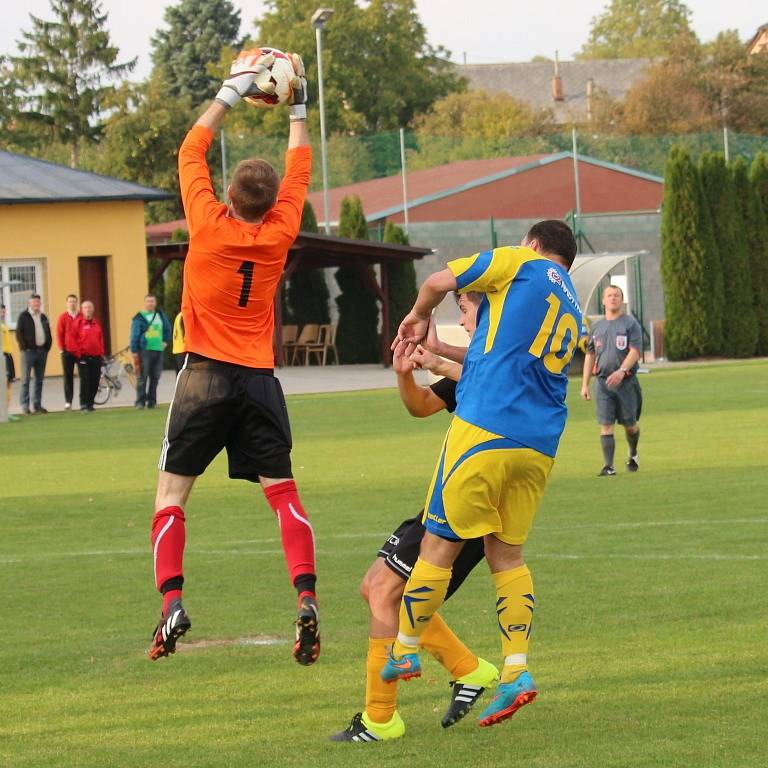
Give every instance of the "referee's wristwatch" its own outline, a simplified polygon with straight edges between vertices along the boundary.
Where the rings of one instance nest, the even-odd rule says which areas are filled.
[[[626,379],[630,374],[629,370],[623,367],[620,367],[619,369],[624,375]]]

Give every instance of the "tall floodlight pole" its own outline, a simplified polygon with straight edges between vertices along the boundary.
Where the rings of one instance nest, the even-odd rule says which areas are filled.
[[[222,199],[226,199],[228,183],[227,174],[227,166],[226,143],[225,132],[222,127],[220,134],[221,152],[222,180]]]
[[[408,203],[407,178],[405,144],[405,133],[402,127],[399,131],[400,139],[401,167],[402,177],[403,210],[404,214],[404,228],[406,235],[409,235],[409,218]]]
[[[322,31],[325,25],[334,13],[334,9],[320,8],[312,15],[311,22],[316,34],[319,99],[320,117],[321,147],[322,180],[323,186],[323,214],[325,234],[330,234],[330,218],[328,190],[327,152],[325,117],[322,47]]]
[[[581,200],[579,176],[578,153],[578,145],[576,128],[572,128],[572,143],[573,169],[575,193],[575,203],[574,222],[576,231],[575,234],[577,242],[578,251],[581,252],[581,226],[580,222],[581,214]]]

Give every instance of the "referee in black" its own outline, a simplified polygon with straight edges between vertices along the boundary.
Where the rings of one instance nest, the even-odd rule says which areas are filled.
[[[628,472],[637,472],[639,468],[638,452],[637,448],[640,434],[639,421],[642,405],[642,392],[636,376],[639,360],[642,350],[642,328],[637,320],[623,311],[624,295],[619,286],[609,285],[603,293],[605,316],[594,325],[586,347],[581,394],[585,400],[590,400],[589,382],[593,372],[597,377],[595,397],[604,465],[597,476],[612,476],[616,474],[614,463],[615,446],[614,427],[616,422],[624,426],[629,449],[629,455],[625,465]]]

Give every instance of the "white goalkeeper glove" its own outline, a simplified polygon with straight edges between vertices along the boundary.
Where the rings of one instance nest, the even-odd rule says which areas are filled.
[[[307,100],[307,84],[305,68],[301,56],[293,52],[288,54],[293,65],[295,75],[290,84],[292,93],[289,102],[290,107],[289,112],[290,121],[306,120],[307,116],[306,104]]]
[[[269,68],[274,63],[274,56],[270,53],[263,53],[259,48],[247,51],[241,51],[230,70],[230,75],[224,82],[216,96],[216,100],[228,108],[235,106],[244,96],[259,92],[270,95],[275,93],[275,84],[270,81],[271,75]]]

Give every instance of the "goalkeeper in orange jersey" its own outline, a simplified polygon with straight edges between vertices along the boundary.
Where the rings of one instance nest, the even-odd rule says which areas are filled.
[[[311,152],[306,124],[306,82],[300,57],[289,55],[295,73],[291,80],[290,125],[284,177],[281,182],[271,164],[254,158],[238,164],[227,192],[228,204],[217,201],[205,156],[226,113],[243,98],[266,98],[276,90],[269,70],[279,52],[256,49],[240,53],[216,98],[187,134],[178,153],[180,186],[191,241],[185,265],[182,309],[185,331],[186,357],[178,376],[163,439],[151,536],[156,588],[164,595],[161,619],[153,634],[149,657],[156,659],[174,653],[178,639],[192,627],[182,603],[185,505],[195,481],[223,449],[227,451],[230,477],[258,483],[276,516],[289,573],[299,597],[294,656],[301,665],[313,664],[320,652],[313,531],[292,478],[290,425],[280,382],[273,376],[274,301],[290,247],[297,236],[311,171]],[[218,511],[225,526],[227,503],[223,500]]]
[[[365,711],[355,715],[345,730],[331,737],[335,741],[371,742],[398,738],[404,735],[405,725],[397,710],[397,683],[384,683],[380,676],[397,633],[399,607],[405,584],[416,561],[425,530],[421,514],[400,523],[382,546],[361,584],[361,592],[369,607],[369,636],[366,669]],[[451,413],[456,409],[456,388],[465,349],[441,343],[432,327],[426,348],[420,347],[408,357],[404,344],[396,348],[393,358],[401,399],[412,416],[425,417],[446,410]],[[440,723],[445,728],[452,726],[467,714],[485,690],[495,684],[499,676],[498,670],[490,663],[476,656],[452,631],[438,613],[422,637],[422,647],[435,657],[453,677],[450,704]],[[484,559],[483,539],[474,539],[466,543],[455,565],[447,596],[454,594],[475,566]],[[460,323],[470,335],[474,332],[476,310],[482,295],[469,293],[458,296]],[[443,377],[428,387],[418,386],[412,373],[415,366],[426,368]],[[447,363],[432,352],[457,361]]]

